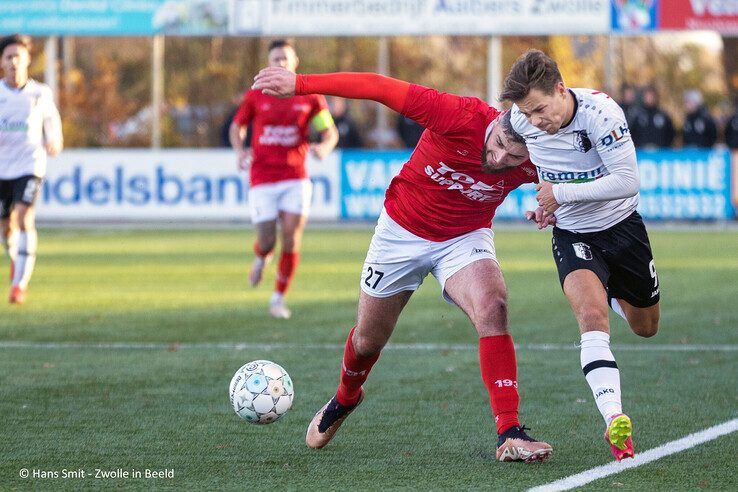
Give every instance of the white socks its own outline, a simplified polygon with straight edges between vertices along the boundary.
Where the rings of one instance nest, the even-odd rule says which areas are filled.
[[[35,265],[37,244],[37,232],[33,230],[23,232],[22,230],[18,235],[17,252],[14,262],[14,275],[12,281],[12,285],[21,287],[23,289],[27,288],[28,283],[31,277]]]
[[[18,246],[19,230],[15,229],[11,233],[9,237],[2,236],[2,244],[7,255],[9,256],[10,260],[14,262],[17,255],[18,250]]]
[[[613,355],[610,349],[610,338],[608,333],[597,331],[591,331],[581,334],[581,366],[585,377],[593,393],[596,404],[606,423],[609,424],[610,419],[615,415],[622,413],[621,394],[619,372]]]

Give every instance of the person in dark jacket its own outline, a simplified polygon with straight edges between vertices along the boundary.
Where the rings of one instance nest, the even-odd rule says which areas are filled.
[[[355,120],[351,117],[348,105],[346,99],[337,97],[329,97],[328,102],[330,111],[339,134],[339,138],[337,148],[359,148],[364,147],[364,143],[358,125]]]
[[[724,136],[726,145],[731,149],[738,150],[738,109],[735,114],[730,118],[726,124]]]
[[[658,107],[658,93],[654,87],[650,86],[643,89],[642,102],[642,107],[638,112],[633,121],[633,124],[630,129],[632,138],[636,147],[651,147],[662,148],[671,147],[675,136],[675,133],[671,117],[665,112]]]
[[[686,114],[683,129],[683,147],[711,148],[717,140],[717,130],[715,121],[703,102],[703,97],[700,91],[696,90],[687,90],[684,95],[684,101]]]

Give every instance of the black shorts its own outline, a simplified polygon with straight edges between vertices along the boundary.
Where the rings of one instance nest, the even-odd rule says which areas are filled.
[[[34,204],[39,194],[43,182],[42,178],[32,175],[27,175],[21,177],[9,180],[0,180],[0,218],[4,219],[9,217],[11,213],[13,204],[20,202],[30,206]]]
[[[608,298],[622,299],[634,306],[642,308],[652,306],[659,302],[660,294],[658,280],[648,236],[641,217],[637,212],[633,212],[630,216],[607,230],[589,233],[577,233],[553,227],[552,249],[562,287],[566,276],[575,270],[584,269],[594,272],[608,291]]]

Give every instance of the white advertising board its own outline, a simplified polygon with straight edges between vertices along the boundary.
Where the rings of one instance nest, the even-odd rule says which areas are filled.
[[[236,0],[233,28],[236,32],[251,32],[257,19],[261,20],[262,34],[291,36],[298,35],[423,35],[438,34],[475,35],[593,34],[610,32],[610,0],[261,0]]]
[[[113,221],[142,219],[147,220],[200,220],[245,221],[249,220],[248,205],[248,187],[246,174],[237,171],[234,152],[227,150],[178,149],[154,151],[143,149],[130,150],[68,150],[49,161],[47,178],[37,203],[39,220],[92,220]],[[333,153],[322,162],[309,158],[308,163],[314,185],[313,203],[311,217],[315,219],[336,220],[339,212],[339,153]]]

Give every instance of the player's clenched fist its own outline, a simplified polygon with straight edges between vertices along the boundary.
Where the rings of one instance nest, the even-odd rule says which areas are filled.
[[[290,97],[295,94],[296,74],[286,69],[279,67],[268,67],[260,71],[255,77],[252,89],[261,90],[264,94],[277,97]]]

